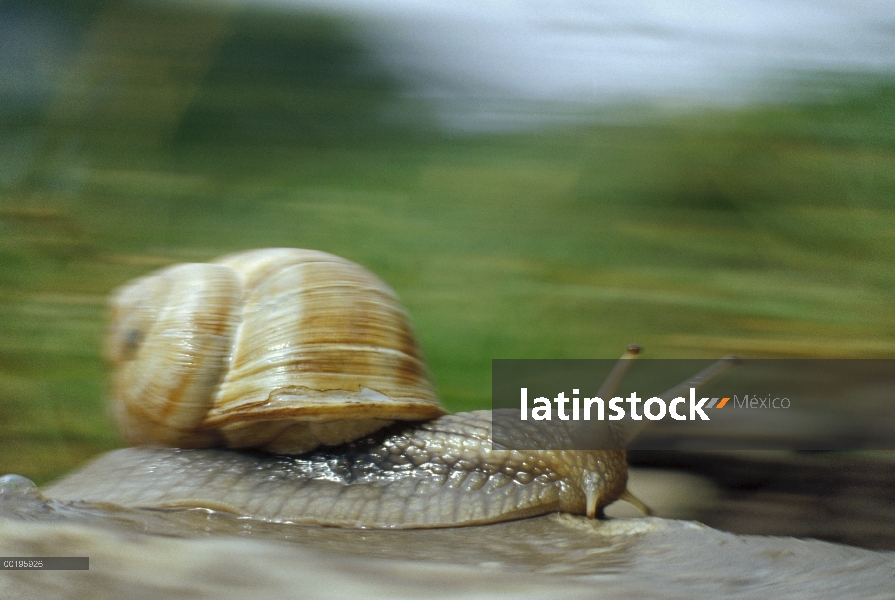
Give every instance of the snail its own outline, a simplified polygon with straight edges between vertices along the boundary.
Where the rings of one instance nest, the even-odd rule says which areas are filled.
[[[43,491],[48,498],[110,503],[139,508],[200,507],[276,521],[365,528],[415,528],[478,525],[556,512],[598,516],[606,505],[620,498],[647,510],[626,488],[627,466],[625,450],[511,450],[492,445],[492,411],[447,414],[436,396],[407,315],[392,289],[360,265],[320,251],[270,248],[231,255],[206,264],[176,265],[137,280],[115,292],[105,354],[114,368],[110,392],[115,420],[131,447],[111,452]],[[559,428],[532,422],[525,434],[559,437],[559,446],[569,447],[575,437],[588,434],[581,427]],[[631,346],[614,368],[597,395],[611,396],[639,348]],[[673,394],[717,376],[724,364],[708,369],[665,394]]]

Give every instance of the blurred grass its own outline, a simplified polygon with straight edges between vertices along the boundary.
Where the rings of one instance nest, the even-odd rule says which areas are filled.
[[[54,95],[26,106],[1,96],[0,203],[0,473],[17,472],[44,483],[87,458],[120,443],[105,413],[100,353],[105,297],[118,285],[166,264],[207,259],[246,248],[285,246],[316,248],[347,257],[374,270],[397,291],[409,307],[439,392],[451,411],[489,406],[491,358],[615,357],[631,341],[643,344],[649,357],[709,357],[732,353],[768,357],[895,357],[895,82],[877,78],[839,79],[834,97],[723,112],[699,111],[599,119],[588,125],[510,134],[451,135],[426,125],[424,108],[404,99],[399,84],[376,65],[343,24],[327,17],[190,12],[190,30],[203,32],[204,63],[172,70],[187,50],[169,45],[182,34],[181,8],[149,9],[144,4],[91,3],[69,58],[81,85],[61,84]],[[127,79],[106,92],[96,109],[95,91],[108,83],[110,55],[119,70],[150,53],[156,62],[159,80]],[[135,41],[107,36],[135,13],[159,37]],[[139,111],[141,94],[170,89],[167,113],[151,119]]]

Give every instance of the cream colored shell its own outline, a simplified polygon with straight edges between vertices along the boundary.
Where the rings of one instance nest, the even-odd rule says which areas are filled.
[[[302,453],[321,445],[336,445],[365,435],[396,420],[426,420],[445,414],[435,394],[406,313],[394,292],[372,273],[350,261],[320,251],[292,249],[264,249],[229,255],[208,264],[178,264],[137,280],[118,290],[112,299],[112,322],[106,345],[108,359],[115,368],[111,386],[113,414],[131,444],[155,444],[186,447],[256,447],[275,452]]]

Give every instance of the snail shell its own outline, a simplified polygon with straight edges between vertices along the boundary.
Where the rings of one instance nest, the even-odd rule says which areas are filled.
[[[113,414],[128,443],[189,447],[262,448],[272,452],[299,454],[323,445],[335,445],[364,436],[397,420],[429,420],[445,413],[436,396],[407,315],[394,292],[376,276],[353,262],[320,251],[292,249],[265,249],[226,256],[211,263],[176,265],[139,279],[115,292],[112,302],[112,323],[106,342],[106,356],[115,369],[111,386]]]

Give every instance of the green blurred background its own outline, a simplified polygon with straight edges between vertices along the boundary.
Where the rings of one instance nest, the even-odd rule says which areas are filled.
[[[461,133],[439,129],[433,107],[418,99],[364,47],[351,22],[319,14],[102,0],[33,3],[22,0],[0,3],[0,32],[13,44],[12,24],[44,15],[61,31],[50,59],[25,55],[4,67],[0,109],[0,473],[18,472],[43,484],[93,455],[121,444],[106,413],[101,348],[107,295],[118,285],[163,266],[256,247],[311,247],[344,256],[373,270],[395,289],[409,308],[440,394],[451,411],[489,407],[491,358],[610,358],[637,341],[649,357],[895,357],[895,80],[861,74],[826,76],[791,83],[802,100],[729,109],[653,110],[640,106],[594,109],[590,122],[517,132]]]

